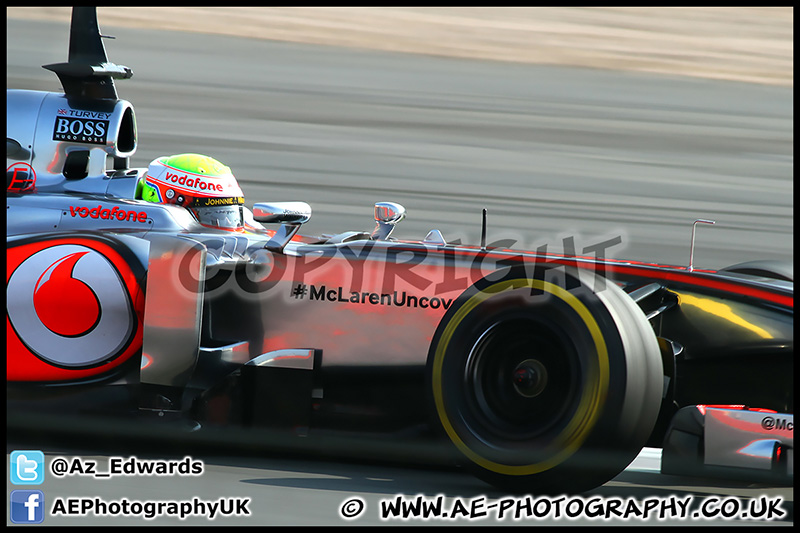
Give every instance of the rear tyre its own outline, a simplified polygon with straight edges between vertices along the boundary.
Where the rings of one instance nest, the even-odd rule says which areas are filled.
[[[494,281],[485,278],[466,291],[445,315],[432,342],[427,370],[435,420],[471,472],[498,488],[509,492],[578,492],[596,487],[618,474],[633,460],[650,435],[659,411],[663,388],[662,362],[655,334],[638,306],[615,284],[587,273],[559,275],[547,270],[542,279],[532,279],[514,268]]]
[[[728,272],[741,274],[745,274],[773,279],[788,281],[793,281],[793,264],[791,261],[769,260],[757,260],[734,265],[721,269],[720,272]]]

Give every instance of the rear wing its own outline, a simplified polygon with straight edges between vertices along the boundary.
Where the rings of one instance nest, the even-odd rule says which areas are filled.
[[[100,33],[97,18],[96,7],[73,7],[71,24],[68,62],[46,65],[42,67],[57,74],[61,82],[67,99],[118,99],[113,79],[128,79],[134,74],[130,68],[112,63],[108,61],[102,38],[107,37]]]

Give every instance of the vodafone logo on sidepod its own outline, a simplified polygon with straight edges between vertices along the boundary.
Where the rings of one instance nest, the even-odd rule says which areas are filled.
[[[136,318],[129,294],[115,267],[107,258],[92,248],[75,244],[65,244],[42,249],[21,262],[9,278],[7,286],[7,312],[9,321],[22,342],[36,355],[50,364],[71,368],[89,367],[115,357],[129,344],[132,331],[136,324]]]

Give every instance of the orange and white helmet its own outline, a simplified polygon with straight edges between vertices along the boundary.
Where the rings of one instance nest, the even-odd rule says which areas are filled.
[[[237,229],[243,227],[243,213],[244,195],[229,167],[210,157],[198,154],[187,153],[177,155],[160,157],[151,162],[144,179],[141,183],[141,189],[137,196],[144,200],[153,202],[179,205],[188,208],[202,225],[230,229]]]

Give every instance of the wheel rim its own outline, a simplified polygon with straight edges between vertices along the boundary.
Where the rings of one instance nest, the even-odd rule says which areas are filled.
[[[470,404],[472,415],[463,420],[471,427],[471,433],[486,444],[501,441],[527,441],[561,429],[569,417],[564,414],[576,407],[580,397],[579,386],[581,373],[576,361],[575,349],[568,337],[551,326],[530,320],[516,319],[498,323],[489,328],[475,343],[468,357],[464,377],[466,401]]]

